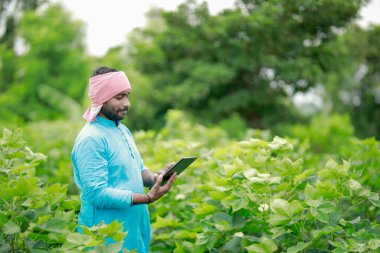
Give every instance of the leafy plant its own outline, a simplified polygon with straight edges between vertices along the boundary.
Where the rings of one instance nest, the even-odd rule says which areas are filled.
[[[77,226],[76,215],[80,204],[78,195],[66,196],[66,186],[58,184],[44,184],[41,179],[35,176],[36,166],[47,158],[42,154],[33,152],[26,144],[22,137],[21,130],[12,131],[4,129],[0,142],[0,186],[1,190],[0,195],[0,252],[80,252],[86,249],[90,249],[94,252],[114,252],[120,250],[123,240],[126,235],[121,229],[121,225],[115,222],[108,225],[100,224],[96,227],[85,229],[84,234],[79,234],[75,232]],[[105,247],[106,238],[112,238],[115,243]]]
[[[375,216],[370,220],[362,217],[358,211],[363,204],[373,209],[380,206],[379,195],[366,189],[357,181],[357,177],[347,161],[340,164],[330,159],[322,168],[304,168],[302,159],[293,161],[285,156],[293,149],[291,144],[276,136],[272,142],[253,139],[230,145],[231,156],[216,149],[214,154],[208,157],[201,157],[205,160],[203,164],[207,171],[194,176],[186,175],[186,181],[191,182],[192,187],[188,187],[190,184],[176,186],[176,194],[167,213],[159,213],[153,226],[157,231],[157,244],[165,244],[159,250],[177,245],[177,252],[205,252],[212,252],[216,249],[222,252],[312,252],[316,250],[326,250],[334,252],[375,252],[380,246],[380,231]],[[169,199],[156,208],[159,210],[168,204]]]
[[[379,251],[380,229],[377,221],[380,217],[377,173],[379,142],[374,139],[360,140],[352,137],[351,126],[338,122],[349,122],[336,117],[313,121],[314,124],[324,124],[325,130],[318,126],[295,126],[292,138],[271,137],[269,132],[250,129],[246,131],[244,140],[239,142],[229,138],[227,133],[217,126],[210,128],[192,122],[185,113],[173,110],[167,114],[165,126],[159,131],[142,131],[134,133],[134,138],[147,166],[154,171],[162,169],[164,165],[185,155],[198,155],[199,159],[179,177],[170,193],[150,206],[153,233],[151,245],[152,252],[375,252]],[[47,175],[49,186],[34,177],[35,164],[32,174],[23,173],[37,182],[28,187],[36,186],[39,190],[24,192],[28,197],[12,200],[23,210],[36,210],[31,206],[23,206],[24,202],[29,205],[44,201],[51,206],[40,211],[39,217],[49,217],[39,221],[46,225],[33,226],[29,223],[38,223],[38,219],[23,225],[17,217],[6,213],[7,222],[2,222],[1,229],[7,233],[16,233],[15,242],[21,242],[20,236],[28,230],[32,234],[42,234],[49,251],[55,250],[76,251],[98,242],[99,251],[107,233],[102,223],[99,228],[88,229],[78,237],[74,236],[76,214],[78,207],[78,197],[74,195],[69,198],[71,205],[65,204],[65,187],[52,182],[70,180],[72,171],[68,166],[62,166],[62,172],[66,169],[67,173],[51,173],[48,169],[60,160],[68,164],[71,147],[69,139],[73,139],[76,131],[71,123],[58,122],[49,124],[30,125],[26,130],[34,146],[50,150],[60,150],[55,158],[54,153],[49,153],[51,161],[45,162],[41,173]],[[65,238],[59,237],[54,229],[56,220],[69,215],[73,215],[60,232]],[[110,224],[117,238],[123,237],[117,224]],[[8,178],[3,175],[1,183],[8,182]],[[4,136],[18,135],[18,131],[12,134],[8,132]],[[8,185],[17,185],[16,179]],[[310,135],[321,137],[309,139]],[[5,213],[5,202],[1,210]],[[0,186],[6,190],[7,184]],[[8,204],[12,201],[4,197]],[[47,202],[45,198],[55,199]],[[1,144],[3,148],[9,144]],[[3,226],[9,221],[14,222]],[[46,193],[35,194],[42,191]]]
[[[378,193],[362,183],[362,178],[368,171],[358,169],[356,162],[352,164],[348,161],[336,162],[330,153],[346,146],[339,143],[350,143],[350,139],[335,134],[336,145],[330,148],[328,153],[319,147],[314,154],[312,142],[307,145],[294,141],[302,147],[296,147],[283,138],[276,137],[271,141],[249,137],[244,141],[238,142],[228,139],[227,135],[214,129],[205,129],[186,120],[186,116],[177,111],[171,111],[167,117],[167,125],[159,132],[141,132],[134,136],[149,168],[159,169],[171,157],[178,157],[184,154],[195,154],[201,157],[194,165],[186,170],[185,174],[180,176],[170,194],[151,206],[153,237],[152,248],[154,252],[321,252],[377,252],[379,247],[380,231],[378,223],[380,203]],[[367,162],[366,155],[359,153],[354,160],[362,163],[363,168],[371,164]],[[327,130],[326,139],[333,133],[340,132],[337,124],[334,131]],[[363,153],[368,142],[356,140],[363,145]],[[336,117],[333,122],[340,120]],[[220,141],[215,143],[214,138]]]

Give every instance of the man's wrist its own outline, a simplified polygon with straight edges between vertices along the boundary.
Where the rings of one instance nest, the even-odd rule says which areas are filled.
[[[150,204],[151,202],[151,196],[150,198],[149,194],[145,194],[147,197],[147,204]]]

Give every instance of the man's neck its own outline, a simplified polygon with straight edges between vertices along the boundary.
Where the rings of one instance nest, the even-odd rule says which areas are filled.
[[[99,116],[103,118],[114,122],[117,127],[119,123],[119,122],[115,120],[115,121],[110,119],[100,112],[99,112],[98,116]]]

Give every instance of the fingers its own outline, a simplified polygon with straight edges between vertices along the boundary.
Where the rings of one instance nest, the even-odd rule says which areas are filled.
[[[153,202],[155,201],[168,192],[171,188],[176,178],[176,173],[173,173],[165,185],[161,186],[161,184],[163,180],[163,175],[159,175],[155,184],[151,189],[150,191],[151,195],[151,202]]]
[[[175,164],[175,162],[172,162],[165,167],[165,171],[167,171],[171,169]]]
[[[163,189],[164,187],[166,192],[170,190],[176,178],[176,173],[172,174],[171,176],[167,182],[163,187]]]
[[[177,175],[175,172],[174,175],[170,176],[172,177],[170,178],[168,183],[170,184],[169,190],[171,188],[173,184],[176,179]]]
[[[156,174],[158,175],[167,173],[166,172],[166,170],[159,170],[159,172],[158,170]]]
[[[163,175],[161,174],[159,175],[158,176],[156,182],[152,188],[156,188],[155,189],[159,188],[161,183],[163,179]]]

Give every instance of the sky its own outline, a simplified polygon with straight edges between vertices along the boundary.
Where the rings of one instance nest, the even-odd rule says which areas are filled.
[[[72,13],[74,18],[81,20],[86,24],[86,43],[88,52],[92,55],[100,56],[106,53],[109,48],[125,43],[127,34],[137,27],[144,27],[146,23],[145,13],[152,7],[157,7],[168,10],[175,10],[179,4],[185,2],[185,0],[141,0],[137,1],[119,0],[109,0],[105,1],[97,0],[54,0],[51,2],[60,2]],[[380,0],[371,0],[369,4],[360,11],[360,16],[363,18],[357,22],[364,27],[371,23],[380,24]],[[210,12],[215,15],[223,9],[232,7],[234,4],[234,0],[207,0]]]

